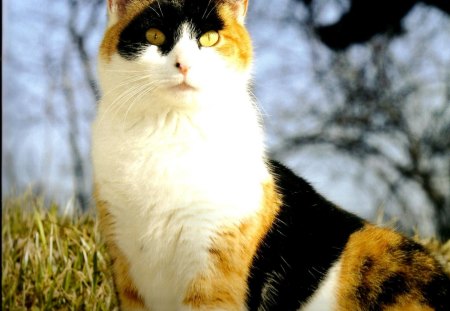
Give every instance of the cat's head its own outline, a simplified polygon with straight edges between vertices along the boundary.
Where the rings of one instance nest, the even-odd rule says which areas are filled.
[[[251,42],[244,23],[248,0],[108,0],[109,23],[100,48],[99,61],[100,77],[103,95],[121,96],[131,105],[135,102],[148,101],[182,105],[206,93],[221,96],[236,87],[247,87],[252,58]]]

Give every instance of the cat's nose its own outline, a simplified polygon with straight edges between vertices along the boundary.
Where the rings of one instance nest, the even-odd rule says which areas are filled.
[[[187,75],[187,74],[191,67],[188,65],[184,64],[180,62],[176,62],[175,66],[183,75]]]

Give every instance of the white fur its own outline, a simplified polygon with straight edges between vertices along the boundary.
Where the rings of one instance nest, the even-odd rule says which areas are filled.
[[[160,55],[155,46],[149,47],[138,60],[128,61],[115,54],[109,62],[100,58],[100,76],[103,95],[93,130],[93,158],[95,179],[102,199],[106,200],[115,219],[116,241],[130,261],[131,275],[150,310],[185,310],[182,304],[189,283],[208,267],[208,250],[216,233],[221,227],[238,225],[241,220],[254,214],[261,206],[262,184],[269,176],[263,160],[264,146],[257,111],[247,89],[248,72],[239,71],[212,49],[199,49],[197,43],[188,37],[189,29],[187,25],[181,40],[167,56]],[[185,79],[174,65],[178,60],[192,67],[185,81],[196,90],[182,90],[175,88]]]
[[[339,275],[340,277],[340,263],[339,261],[331,267],[327,273],[325,278],[320,284],[318,289],[314,293],[307,303],[298,310],[300,311],[328,311],[337,310],[337,297],[336,297]]]

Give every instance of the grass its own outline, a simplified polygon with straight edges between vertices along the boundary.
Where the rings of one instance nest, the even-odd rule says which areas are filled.
[[[67,217],[61,216],[56,205],[46,206],[42,200],[28,193],[20,197],[7,199],[2,202],[2,310],[118,310],[110,270],[108,264],[109,260],[99,234],[94,215],[89,213]],[[433,238],[420,240],[441,262],[450,275],[450,240],[442,244]]]
[[[5,200],[2,204],[2,310],[118,310],[111,276],[108,265],[108,259],[104,246],[101,242],[94,215],[89,214],[66,217],[59,215],[57,206],[45,207],[42,200],[31,195],[25,195],[19,198]]]

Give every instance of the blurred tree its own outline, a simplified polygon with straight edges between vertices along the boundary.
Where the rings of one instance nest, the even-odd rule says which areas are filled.
[[[72,167],[74,179],[74,196],[79,207],[83,210],[87,210],[90,203],[91,190],[90,179],[86,176],[89,172],[85,165],[89,162],[84,159],[78,140],[80,136],[78,123],[80,118],[76,104],[76,86],[72,78],[72,69],[71,58],[74,56],[78,58],[78,62],[82,64],[82,74],[87,84],[93,103],[99,99],[98,91],[96,81],[95,66],[87,49],[87,43],[94,31],[98,30],[99,22],[99,14],[104,11],[104,0],[88,1],[84,0],[67,0],[69,16],[66,25],[69,36],[65,49],[61,49],[62,55],[60,66],[62,70],[62,89],[67,109],[68,141],[72,158]],[[82,13],[86,16],[84,19]]]
[[[39,5],[29,0],[17,2],[9,2],[6,8],[8,12],[5,46],[5,75],[9,78],[3,80],[6,91],[4,125],[8,135],[4,136],[2,167],[6,169],[1,178],[5,185],[3,189],[5,194],[17,186],[18,192],[31,185],[33,191],[46,195],[50,199],[55,199],[64,204],[70,200],[75,207],[85,210],[90,206],[91,186],[90,155],[90,126],[95,110],[95,103],[98,97],[96,85],[96,53],[106,17],[105,0],[70,0],[58,1],[44,0]]]
[[[387,33],[391,35],[397,35],[403,33],[402,20],[411,10],[416,4],[423,3],[436,7],[450,15],[450,1],[446,0],[404,0],[400,1],[380,0],[349,0],[350,4],[349,9],[340,17],[338,21],[330,25],[323,26],[315,25],[315,29],[322,42],[331,48],[337,50],[346,48],[352,44],[368,42],[374,35]],[[296,0],[304,3],[312,9],[317,1],[309,0]]]
[[[385,189],[386,201],[400,209],[403,215],[400,220],[405,224],[408,215],[414,214],[414,209],[431,209],[434,216],[436,230],[441,239],[450,239],[450,61],[448,57],[441,57],[438,51],[430,48],[432,40],[449,27],[448,14],[444,25],[434,24],[431,31],[420,36],[420,44],[416,41],[406,47],[408,51],[398,52],[398,42],[391,36],[380,36],[369,39],[374,33],[382,31],[378,26],[369,25],[372,19],[365,19],[365,8],[357,19],[365,25],[352,24],[338,30],[345,32],[345,37],[337,36],[330,41],[321,35],[320,28],[318,39],[315,16],[321,12],[309,10],[309,14],[300,18],[302,29],[311,35],[310,46],[316,83],[323,90],[327,103],[321,106],[310,104],[308,109],[302,109],[302,119],[309,117],[317,122],[313,129],[281,130],[283,140],[274,153],[281,158],[310,146],[330,146],[336,154],[345,155],[359,162],[367,174],[374,173]],[[326,53],[320,45],[314,43],[316,38],[335,48],[347,47],[351,43],[368,41],[365,45],[335,53]],[[360,9],[359,1],[352,1],[350,11],[352,15]],[[363,38],[357,33],[364,27],[372,34]],[[386,11],[386,0],[376,3]],[[342,17],[339,22],[330,27],[341,27]],[[396,21],[400,26],[400,19],[403,14]],[[396,213],[391,210],[386,214]],[[443,45],[450,46],[449,41]],[[402,57],[409,59],[403,62]]]

